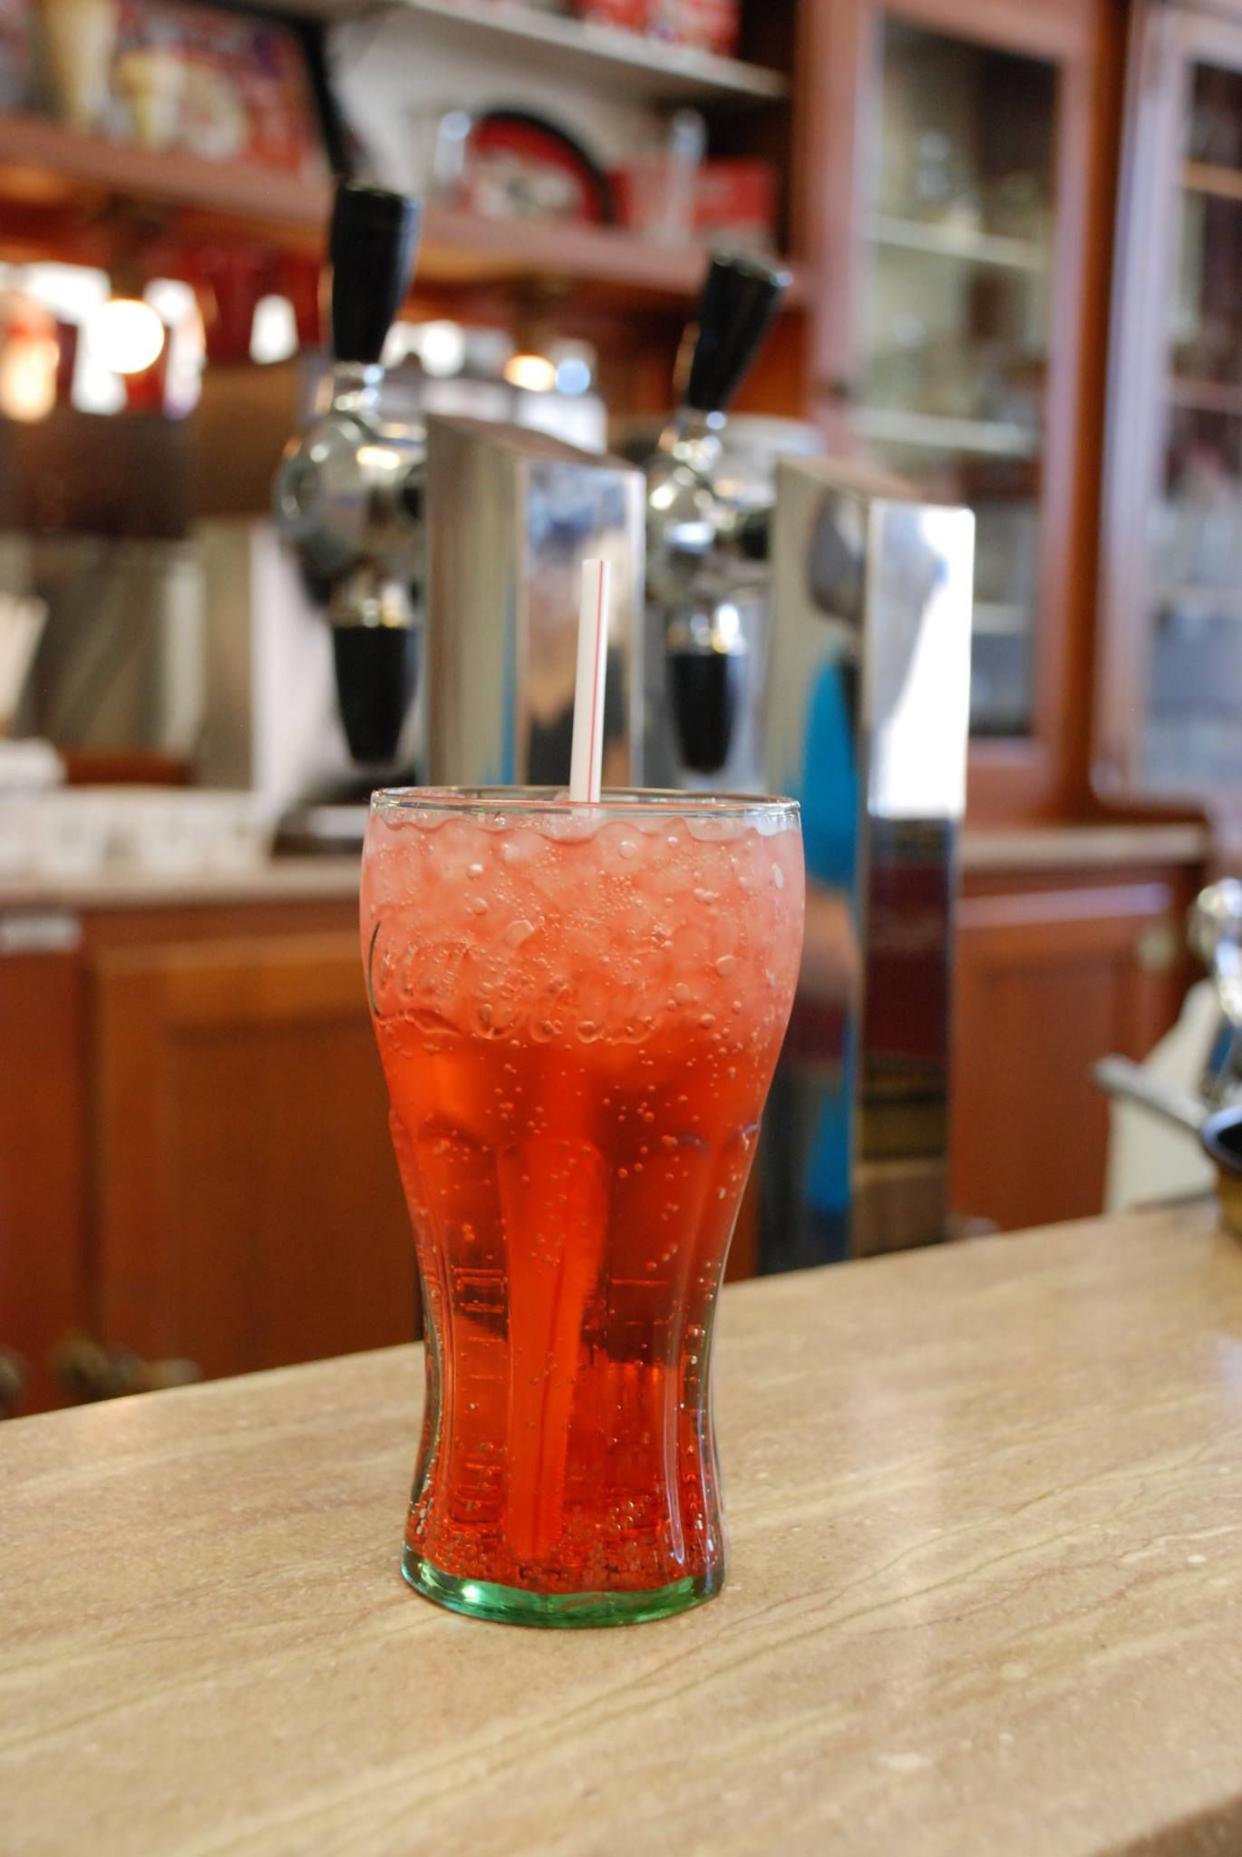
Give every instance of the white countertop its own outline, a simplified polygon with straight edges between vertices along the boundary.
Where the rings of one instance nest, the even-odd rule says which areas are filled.
[[[278,857],[235,869],[155,872],[127,869],[112,869],[76,876],[46,876],[0,877],[0,911],[91,910],[332,900],[357,896],[360,859],[352,855]]]
[[[359,860],[355,854],[290,855],[232,869],[154,872],[115,868],[80,875],[0,877],[0,911],[93,910],[329,900],[349,897],[358,891]],[[1209,833],[1199,825],[1070,825],[966,831],[962,841],[962,867],[965,872],[1073,869],[1086,873],[1139,865],[1200,862],[1209,852]]]

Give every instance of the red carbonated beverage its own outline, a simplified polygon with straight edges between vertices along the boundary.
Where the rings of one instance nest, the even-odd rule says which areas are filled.
[[[375,796],[365,847],[361,921],[370,1000],[391,1102],[394,1140],[415,1232],[427,1330],[427,1401],[403,1561],[416,1589],[468,1613],[531,1623],[579,1624],[658,1616],[711,1595],[724,1573],[708,1375],[714,1303],[763,1105],[792,1003],[802,941],[803,871],[797,807],[788,801],[684,795],[609,795],[593,806],[514,788],[476,794],[416,789]]]

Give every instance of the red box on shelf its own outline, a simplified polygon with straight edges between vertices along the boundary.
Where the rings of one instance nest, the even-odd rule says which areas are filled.
[[[612,25],[648,35],[666,42],[728,56],[736,50],[739,30],[739,0],[574,0],[574,9],[579,17],[591,23]]]
[[[778,179],[774,163],[755,158],[709,160],[702,165],[695,180],[694,225],[699,234],[731,233],[744,243],[765,247],[774,246],[776,232]]]
[[[589,23],[611,25],[641,33],[645,31],[647,23],[648,0],[576,0],[574,10],[580,18]]]
[[[656,156],[615,171],[610,176],[620,222],[633,231],[653,238],[694,236],[706,243],[723,236],[747,247],[769,251],[775,248],[778,178],[774,164],[758,158],[706,160],[693,176],[690,204],[691,225],[687,228],[669,227],[666,222],[668,191],[666,162]]]
[[[677,44],[729,57],[736,51],[739,33],[739,0],[648,0],[646,29],[651,35]]]

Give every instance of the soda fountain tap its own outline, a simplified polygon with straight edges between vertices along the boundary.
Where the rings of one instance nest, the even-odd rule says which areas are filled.
[[[788,272],[750,254],[719,253],[712,256],[694,324],[686,331],[683,399],[647,466],[647,598],[655,637],[648,642],[666,667],[665,703],[671,710],[677,746],[684,766],[701,775],[719,771],[728,759],[740,698],[741,672],[750,648],[744,605],[763,584],[768,511],[730,492],[719,471],[726,411],[757,354],[789,282]]]
[[[339,708],[351,753],[360,764],[390,761],[413,697],[417,671],[424,555],[425,434],[420,424],[386,418],[382,404],[384,342],[410,283],[420,228],[421,203],[374,187],[344,182],[337,189],[330,231],[332,364],[322,409],[308,430],[290,442],[277,475],[274,498],[277,525],[297,553],[303,575],[331,625]]]

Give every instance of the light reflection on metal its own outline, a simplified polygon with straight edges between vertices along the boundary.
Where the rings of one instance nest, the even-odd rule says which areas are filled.
[[[613,564],[604,755],[604,785],[626,785],[642,778],[638,748],[643,547],[643,477],[617,459],[589,454],[534,430],[468,419],[431,417],[427,429],[427,492],[429,571],[425,731],[427,779],[434,783],[563,785],[569,773],[581,561],[599,555]]]
[[[956,840],[965,800],[973,527],[970,511],[924,504],[902,484],[814,461],[780,462],[771,547],[772,607],[762,702],[766,784],[801,800],[807,868],[807,932],[802,981],[765,1128],[762,1263],[776,1269],[931,1241],[944,1235],[946,1212],[949,1003]]]

